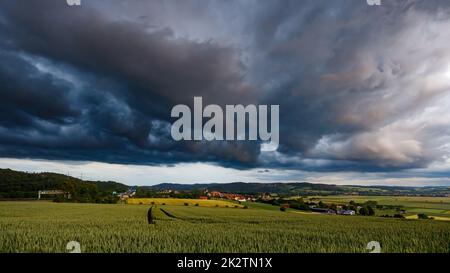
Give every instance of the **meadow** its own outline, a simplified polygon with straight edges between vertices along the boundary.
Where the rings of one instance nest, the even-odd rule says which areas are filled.
[[[368,252],[366,246],[369,241],[381,242],[382,252],[449,252],[450,232],[450,223],[442,221],[393,219],[374,217],[303,214],[289,210],[285,212],[274,210],[268,205],[266,210],[264,205],[251,206],[247,209],[175,205],[153,206],[152,212],[155,224],[147,224],[147,212],[151,205],[103,204],[83,204],[40,202],[0,202],[0,252],[66,252],[66,244],[70,241],[79,241],[82,252],[194,252],[198,253],[221,252],[237,253],[242,252],[264,253],[279,252],[287,253],[322,252]],[[169,217],[161,208],[170,213]]]
[[[420,212],[436,218],[437,219],[450,221],[450,197],[432,197],[400,196],[351,196],[345,195],[343,196],[311,196],[305,200],[321,201],[325,203],[347,204],[351,201],[354,201],[358,203],[364,203],[368,201],[375,201],[380,205],[387,205],[400,206],[407,212],[406,214],[410,219],[414,219]],[[379,212],[382,214],[385,212],[381,211]]]

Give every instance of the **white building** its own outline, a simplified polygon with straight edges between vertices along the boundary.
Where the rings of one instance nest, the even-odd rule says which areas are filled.
[[[356,214],[354,210],[344,210],[340,212],[342,213],[340,214],[345,215],[355,215]]]

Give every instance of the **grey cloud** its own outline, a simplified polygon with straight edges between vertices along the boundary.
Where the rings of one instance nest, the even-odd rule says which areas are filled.
[[[215,162],[236,168],[261,167],[277,167],[324,171],[354,170],[359,171],[390,171],[398,169],[424,167],[448,156],[448,127],[450,120],[445,109],[449,106],[450,54],[447,44],[450,38],[450,6],[448,1],[387,1],[380,7],[370,7],[363,1],[207,1],[97,1],[84,2],[82,8],[69,8],[61,1],[28,1],[26,6],[13,1],[1,1],[0,29],[2,60],[0,64],[0,93],[4,99],[0,104],[0,155],[85,159],[122,163],[159,164],[202,161]],[[259,103],[280,105],[280,149],[271,155],[260,151],[259,143],[237,142],[173,142],[169,136],[170,108],[177,103],[191,104],[195,95],[203,96],[205,104]],[[37,69],[32,63],[32,58],[41,58],[60,71],[77,78],[74,82]],[[19,56],[30,56],[30,61]]]
[[[408,168],[416,166],[425,166],[438,158],[430,155],[429,151],[434,142],[417,134],[422,125],[419,121],[408,132],[393,129],[388,134],[384,128],[396,123],[406,122],[413,116],[418,116],[434,103],[436,98],[449,93],[448,79],[441,75],[448,70],[449,57],[446,42],[449,34],[447,30],[450,25],[448,4],[441,1],[428,1],[426,5],[412,1],[400,4],[388,3],[378,10],[366,5],[343,1],[327,4],[316,0],[316,4],[302,8],[306,2],[291,3],[291,9],[285,10],[278,6],[263,15],[260,21],[261,30],[255,44],[259,51],[267,52],[264,59],[257,59],[253,72],[260,75],[259,80],[266,80],[270,90],[267,101],[281,103],[281,109],[288,109],[281,118],[281,152],[306,158],[346,160],[352,162],[371,165],[375,168],[383,167]],[[318,152],[317,147],[324,138],[337,141]],[[308,10],[307,15],[294,13],[290,10]],[[448,119],[443,125],[448,126]]]

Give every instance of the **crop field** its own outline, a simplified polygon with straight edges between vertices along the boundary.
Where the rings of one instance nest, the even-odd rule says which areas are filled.
[[[381,242],[382,252],[449,252],[450,232],[450,223],[442,221],[389,219],[378,217],[353,217],[296,213],[290,210],[284,212],[251,206],[247,209],[171,205],[153,206],[152,211],[155,224],[147,224],[148,205],[106,204],[80,204],[41,202],[0,202],[0,252],[66,252],[66,244],[70,241],[80,242],[82,252],[233,252],[297,252],[368,252],[366,246],[369,241]]]
[[[310,196],[308,200],[320,200],[325,203],[347,204],[348,202],[353,201],[359,203],[363,203],[367,201],[375,201],[381,205],[393,205],[400,206],[407,211],[407,216],[413,216],[420,213],[424,213],[430,216],[437,216],[437,219],[442,220],[450,220],[450,197],[408,197],[386,196]],[[448,219],[444,218],[449,217]]]
[[[189,199],[165,198],[131,198],[127,200],[127,204],[144,205],[162,205],[185,206],[186,204],[189,206],[216,207],[224,207],[222,208],[230,207],[234,207],[243,208],[243,206],[236,203],[230,201],[216,200]]]

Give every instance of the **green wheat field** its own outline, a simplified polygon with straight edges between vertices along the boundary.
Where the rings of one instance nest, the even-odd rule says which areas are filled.
[[[115,205],[58,203],[46,202],[0,202],[0,252],[68,252],[66,246],[69,241],[76,241],[80,243],[82,252],[128,252],[158,252],[162,253],[181,252],[209,253],[214,252],[237,253],[241,252],[264,253],[280,252],[284,253],[325,252],[370,252],[366,248],[368,241],[380,241],[382,252],[434,252],[449,253],[450,221],[392,219],[376,217],[325,215],[299,213],[291,210],[284,212],[261,205],[251,206],[247,209],[232,207],[228,208],[214,207],[167,205],[157,205],[151,208],[155,224],[147,224],[147,211],[151,206],[145,205],[113,204]]]

